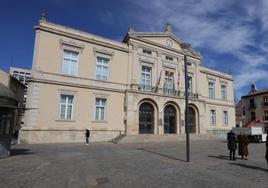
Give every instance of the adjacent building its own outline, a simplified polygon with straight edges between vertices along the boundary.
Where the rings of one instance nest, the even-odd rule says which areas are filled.
[[[171,26],[167,25],[164,32],[137,32],[130,28],[122,42],[113,40],[49,22],[43,17],[35,27],[36,35],[34,48],[33,63],[31,72],[32,77],[29,83],[26,106],[25,123],[21,130],[20,137],[21,142],[30,143],[77,142],[83,142],[85,129],[91,130],[92,141],[106,141],[123,134],[129,135],[148,134],[185,134],[184,116],[185,102],[184,65],[183,52],[181,46],[183,42],[173,34]],[[235,124],[235,113],[233,93],[233,79],[231,75],[204,67],[201,63],[202,58],[198,52],[190,49],[187,54],[189,93],[190,91],[189,118],[190,133],[194,134],[205,133],[221,134],[231,129]]]
[[[23,84],[22,84],[7,73],[1,70],[0,71],[0,158],[4,157],[8,157],[10,153],[10,150],[11,142],[13,138],[15,132],[18,131],[20,123],[21,110],[23,101],[24,87],[25,88]]]
[[[12,76],[25,86],[23,102],[23,109],[25,109],[26,105],[27,96],[28,82],[30,80],[31,76],[31,70],[27,69],[20,68],[16,67],[10,67],[10,72],[8,73]],[[23,126],[24,122],[24,118],[25,112],[26,111],[22,110],[21,119],[21,126]]]
[[[243,126],[245,126],[249,124],[249,123],[253,121],[264,122],[268,122],[268,88],[266,88],[258,90],[257,89],[255,84],[251,84],[251,88],[249,93],[241,97],[241,99],[239,103],[236,108],[237,112],[237,119],[239,120],[239,124]]]

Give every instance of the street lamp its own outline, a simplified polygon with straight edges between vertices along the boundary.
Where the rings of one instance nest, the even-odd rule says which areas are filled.
[[[188,86],[189,88],[188,78],[187,61],[187,53],[190,47],[190,44],[186,43],[182,43],[182,45],[181,45],[184,55],[184,64],[185,82],[185,123],[186,141],[186,154],[187,162],[190,162],[190,148],[189,133],[188,116],[188,99],[189,93]]]

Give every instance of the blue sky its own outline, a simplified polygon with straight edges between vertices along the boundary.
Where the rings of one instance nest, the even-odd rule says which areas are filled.
[[[162,31],[168,22],[172,24],[174,34],[179,38],[185,42],[191,43],[194,49],[201,52],[203,58],[202,63],[204,66],[224,72],[231,70],[235,80],[234,85],[236,98],[248,92],[250,83],[256,83],[257,88],[261,88],[268,87],[268,18],[268,1],[264,0],[226,0],[222,1],[214,0],[170,0],[168,1],[160,0],[91,0],[29,0],[25,1],[17,0],[2,0],[0,8],[0,53],[1,57],[0,64],[0,69],[8,71],[10,66],[14,66],[27,68],[31,68],[34,42],[34,33],[33,26],[36,25],[40,16],[40,10],[45,9],[48,21],[75,28],[116,40],[122,40],[129,26],[133,27],[137,31]]]

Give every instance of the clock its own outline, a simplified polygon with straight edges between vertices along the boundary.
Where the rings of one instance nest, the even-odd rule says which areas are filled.
[[[169,39],[167,39],[166,42],[169,47],[171,47],[173,43],[173,41]]]

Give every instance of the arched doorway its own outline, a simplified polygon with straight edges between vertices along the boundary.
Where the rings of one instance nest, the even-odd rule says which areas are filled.
[[[154,132],[154,109],[153,105],[148,102],[145,102],[141,104],[139,110],[139,134],[153,134]]]
[[[164,132],[165,134],[176,133],[176,108],[172,105],[167,105],[164,110]]]
[[[188,119],[189,133],[196,133],[196,115],[195,111],[193,107],[188,107]]]

